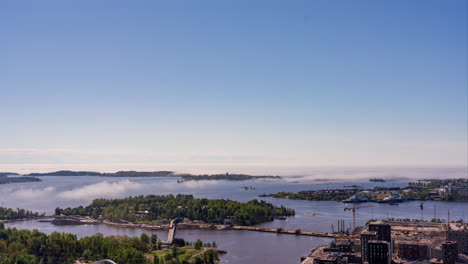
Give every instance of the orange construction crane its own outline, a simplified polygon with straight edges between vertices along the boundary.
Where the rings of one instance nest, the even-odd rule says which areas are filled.
[[[356,228],[356,210],[359,209],[373,207],[375,207],[375,205],[365,205],[367,206],[350,207],[345,207],[344,210],[345,211],[351,210],[353,214],[353,232]]]

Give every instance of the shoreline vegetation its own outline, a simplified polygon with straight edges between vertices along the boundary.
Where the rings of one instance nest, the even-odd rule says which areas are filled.
[[[159,224],[167,224],[173,219],[188,219],[192,221],[196,220],[209,224],[231,224],[245,226],[253,225],[271,221],[278,217],[294,216],[296,211],[282,206],[275,206],[264,201],[252,200],[245,203],[222,199],[196,199],[191,195],[185,195],[181,194],[175,195],[170,194],[168,195],[153,195],[129,197],[121,199],[95,199],[89,206],[63,209],[59,208],[55,208],[55,215],[74,216],[88,216],[94,219],[102,221],[106,220],[110,222],[118,223]]]
[[[63,170],[59,171],[42,173],[30,173],[21,176],[26,179],[28,177],[33,181],[39,181],[41,180],[35,177],[52,176],[86,176],[109,177],[167,177],[182,178],[180,182],[196,180],[194,181],[203,180],[225,180],[238,181],[262,179],[281,179],[281,176],[262,175],[258,176],[245,174],[231,174],[227,173],[223,174],[201,174],[199,175],[195,174],[177,173],[173,171],[120,171],[112,173],[105,173],[90,171],[80,171]],[[12,175],[19,176],[19,173],[0,172],[0,181],[2,176]],[[22,177],[10,177],[18,179]]]
[[[457,201],[468,202],[468,179],[459,178],[461,179],[447,179],[443,180],[435,179],[420,180],[415,182],[409,182],[406,187],[383,187],[379,186],[371,189],[366,189],[356,185],[346,186],[342,189],[328,189],[301,191],[296,193],[288,192],[280,192],[272,194],[263,194],[258,197],[265,197],[282,198],[296,200],[327,201],[337,201],[347,203],[364,203],[369,202],[397,204],[402,202],[411,201]]]
[[[15,220],[34,219],[46,216],[45,215],[45,213],[41,214],[31,211],[23,209],[19,209],[19,208],[15,210],[11,208],[0,207],[0,221],[2,222],[17,221]]]
[[[70,264],[75,263],[90,263],[102,259],[112,259],[120,264],[204,264],[214,264],[219,262],[219,255],[227,251],[216,249],[216,242],[203,243],[200,239],[192,243],[179,238],[174,239],[174,243],[170,244],[165,243],[159,239],[156,234],[149,235],[144,233],[139,237],[113,236],[104,236],[100,234],[79,238],[75,234],[54,232],[50,236],[36,230],[29,230],[5,229],[4,224],[0,222],[0,263],[4,264],[23,263],[21,264],[54,263]]]

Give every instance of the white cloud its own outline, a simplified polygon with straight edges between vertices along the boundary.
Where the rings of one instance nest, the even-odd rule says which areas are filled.
[[[11,193],[11,196],[15,198],[16,199],[34,199],[43,198],[49,196],[55,189],[56,188],[50,186],[43,189],[34,189],[30,188],[20,189]]]
[[[105,181],[94,184],[88,185],[75,189],[67,191],[60,192],[58,195],[59,198],[66,199],[83,199],[87,200],[102,197],[113,197],[118,196],[124,194],[129,191],[137,190],[143,187],[144,185],[127,180],[123,180],[116,182],[109,182]]]

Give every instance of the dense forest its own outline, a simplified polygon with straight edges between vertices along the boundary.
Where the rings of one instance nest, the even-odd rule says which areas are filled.
[[[301,200],[327,201],[341,201],[346,199],[352,196],[352,193],[330,193],[318,191],[304,191],[302,192],[295,193],[287,192],[279,192],[274,194],[268,195],[272,197],[279,198],[283,198]],[[267,196],[267,195],[262,195],[263,196]]]
[[[247,180],[262,179],[279,179],[282,177],[278,176],[256,176],[241,174],[229,174],[224,174],[202,175],[181,174],[177,175],[176,176],[180,177],[186,181],[195,180],[222,180],[241,181]]]
[[[42,216],[45,214],[39,215],[38,213],[23,209],[16,209],[16,210],[9,208],[0,207],[0,220],[10,220],[23,219],[32,218],[40,216]]]
[[[273,220],[275,216],[287,216],[295,214],[294,210],[283,207],[276,207],[271,204],[264,201],[253,200],[245,203],[221,199],[194,199],[192,195],[182,195],[180,194],[176,196],[172,195],[158,195],[138,196],[121,199],[96,199],[87,207],[68,208],[64,209],[56,208],[55,214],[72,215],[91,216],[96,219],[100,216],[107,220],[114,222],[122,222],[126,221],[135,222],[156,221],[169,220],[177,218],[187,218],[191,220],[200,220],[207,223],[222,224],[229,218],[233,224],[240,225],[252,225]]]
[[[177,245],[172,245],[171,253],[163,258],[159,258],[154,252],[161,248],[162,242],[158,240],[156,235],[148,236],[147,234],[143,234],[139,237],[109,236],[105,237],[99,234],[79,239],[73,234],[53,232],[50,236],[35,230],[31,231],[27,230],[5,229],[2,223],[0,223],[0,264],[69,264],[73,263],[77,260],[94,261],[102,259],[111,259],[117,263],[122,264],[171,264],[175,263],[184,264],[214,264],[218,258],[217,251],[200,248],[201,253],[196,256],[188,258],[183,256]],[[182,244],[186,243],[182,240]]]

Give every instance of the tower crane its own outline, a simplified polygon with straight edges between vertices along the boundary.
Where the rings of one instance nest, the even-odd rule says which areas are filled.
[[[375,205],[365,205],[367,206],[350,207],[346,207],[345,206],[344,211],[352,211],[353,215],[353,232],[356,228],[356,210],[359,209],[373,207],[375,207]]]

